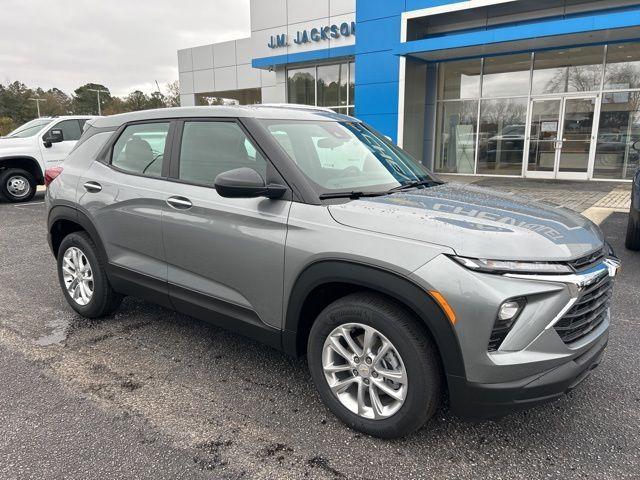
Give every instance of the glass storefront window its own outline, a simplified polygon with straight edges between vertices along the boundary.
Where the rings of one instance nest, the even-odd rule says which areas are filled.
[[[349,69],[349,73],[348,96],[348,101],[350,105],[354,105],[355,103],[355,63],[351,62],[348,67]]]
[[[295,69],[288,70],[287,75],[288,102],[292,103],[308,105],[316,105],[315,88],[315,67],[311,68]]]
[[[603,72],[604,46],[595,47],[585,47],[539,52],[535,53],[532,89],[532,94],[546,94],[572,92],[593,91],[600,89]]]
[[[545,178],[585,178],[592,174],[592,178],[629,180],[640,165],[640,41],[608,45],[578,47],[440,63],[412,73],[409,61],[405,72],[407,80],[426,87],[425,91],[405,85],[404,135],[405,147],[413,150],[430,163],[435,171],[443,173],[521,175],[524,162],[527,173],[540,172],[538,176]],[[418,126],[423,121],[419,136],[408,129]],[[431,110],[428,99],[435,97],[435,108]],[[594,123],[599,126],[597,132],[593,130]],[[435,129],[431,132],[428,127],[435,124]]]
[[[476,135],[477,131],[478,101],[474,100],[443,102],[438,105],[437,153],[435,169],[439,172],[446,173],[465,173],[470,174],[474,173]]]
[[[640,140],[640,92],[616,92],[604,94],[602,102],[594,168],[594,178],[615,179],[632,179],[635,171],[639,164],[640,154],[638,141]]]
[[[479,140],[478,149],[478,164],[477,173],[485,174],[520,175],[522,171],[522,165],[525,140],[527,109],[527,98],[522,98],[506,99],[482,100],[480,112]]]
[[[524,95],[528,95],[530,84],[531,54],[526,53],[516,55],[502,56],[485,58],[482,79],[482,97],[502,97]]]
[[[481,63],[481,59],[473,59],[469,60],[446,62],[440,64],[440,76],[439,80],[440,90],[438,97],[441,99],[454,99],[477,98],[480,96],[480,85]]]
[[[605,77],[605,89],[610,90],[615,90],[640,88],[640,43],[627,43],[625,44],[616,44],[608,46],[607,55],[607,61]]]
[[[338,64],[332,65],[317,66],[317,78],[318,106],[331,106],[346,105],[346,71],[343,71],[343,65]]]
[[[287,97],[289,103],[327,107],[346,114],[349,110],[353,113],[355,94],[355,73],[354,62],[335,64],[325,64],[302,68],[287,70]]]

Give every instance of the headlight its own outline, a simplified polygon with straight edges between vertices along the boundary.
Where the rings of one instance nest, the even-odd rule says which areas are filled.
[[[507,261],[503,260],[496,260],[469,258],[466,257],[452,256],[452,258],[462,265],[472,270],[491,273],[520,273],[543,274],[559,274],[572,273],[573,271],[570,266],[562,263],[546,262]]]

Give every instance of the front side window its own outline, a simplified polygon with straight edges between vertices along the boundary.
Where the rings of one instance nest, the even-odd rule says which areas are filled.
[[[238,124],[234,122],[212,121],[189,121],[184,124],[181,146],[179,176],[181,180],[198,184],[213,185],[217,176],[221,173],[231,170],[245,167],[252,168],[266,179],[266,168],[267,162],[251,142]]]
[[[115,144],[113,150],[112,165],[127,172],[157,177],[161,176],[166,140],[169,129],[169,122],[162,122],[158,123],[138,124],[127,126]]]
[[[75,120],[65,120],[58,123],[53,126],[45,136],[48,135],[51,130],[61,130],[63,134],[63,141],[78,141],[82,133],[82,129],[79,121],[74,119]]]
[[[432,179],[426,170],[407,154],[376,133],[359,123],[328,121],[263,120],[263,124],[301,171],[323,191],[332,190],[352,190],[383,191],[406,184],[421,181],[428,181]]]

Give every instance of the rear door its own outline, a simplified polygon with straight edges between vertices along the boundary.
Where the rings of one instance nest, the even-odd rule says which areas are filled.
[[[250,335],[261,329],[274,330],[281,328],[285,241],[290,200],[259,198],[223,198],[214,190],[214,180],[218,174],[235,168],[248,167],[254,169],[268,181],[284,182],[241,124],[233,119],[207,120],[195,119],[182,121],[176,133],[177,140],[172,161],[171,174],[173,181],[167,186],[163,217],[163,233],[168,269],[169,288],[172,302],[181,311]]]
[[[46,168],[58,165],[66,158],[71,151],[82,134],[82,128],[86,120],[72,119],[65,119],[51,125],[40,140],[40,147]],[[63,135],[63,142],[52,143],[50,147],[45,147],[44,139],[48,137],[51,130],[58,129],[62,131]]]
[[[136,122],[123,127],[116,133],[117,139],[102,162],[94,162],[78,183],[78,204],[94,221],[107,252],[110,271],[114,280],[123,284],[122,288],[136,295],[148,298],[163,305],[169,305],[167,293],[167,270],[162,239],[162,212],[166,197],[166,180],[173,124],[168,120],[148,122]]]

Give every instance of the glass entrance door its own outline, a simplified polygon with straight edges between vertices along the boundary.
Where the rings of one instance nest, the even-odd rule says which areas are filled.
[[[558,144],[560,136],[560,119],[562,104],[562,98],[552,99],[534,99],[531,103],[531,109],[529,131],[529,143],[527,169],[527,177],[554,178]]]
[[[588,97],[574,97],[533,99],[531,107],[528,149],[527,176],[537,178],[550,178],[584,180],[588,178],[589,165],[593,158],[594,138],[594,124],[596,101],[596,96]]]

